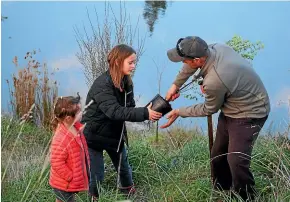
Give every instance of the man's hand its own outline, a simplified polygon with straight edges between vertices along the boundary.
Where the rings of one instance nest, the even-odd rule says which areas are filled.
[[[151,104],[147,107],[149,114],[149,120],[153,121],[157,121],[158,120],[162,117],[162,113],[157,112],[152,110],[151,107],[152,107],[152,103],[149,103]]]
[[[179,116],[179,111],[180,110],[176,109],[174,110],[173,110],[167,115],[167,119],[169,119],[167,123],[159,127],[163,129],[169,127]]]
[[[179,90],[179,86],[178,88],[175,84],[172,84],[172,85],[169,89],[166,95],[165,99],[168,101],[173,101],[179,97],[180,95],[180,94],[176,92]]]

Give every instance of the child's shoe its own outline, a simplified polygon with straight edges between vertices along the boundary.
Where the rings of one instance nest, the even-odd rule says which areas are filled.
[[[90,202],[98,202],[98,197],[96,196],[90,195]]]
[[[131,185],[133,186],[125,187],[121,187],[119,188],[121,193],[122,193],[128,196],[132,195],[136,193],[136,190],[135,185]]]

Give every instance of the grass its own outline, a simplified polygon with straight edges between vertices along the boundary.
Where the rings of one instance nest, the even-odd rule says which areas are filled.
[[[206,136],[200,135],[200,131],[183,129],[176,127],[168,131],[164,131],[159,134],[159,141],[155,142],[155,137],[147,134],[143,135],[132,132],[129,134],[131,142],[128,154],[130,163],[133,169],[133,176],[137,189],[138,193],[129,199],[133,201],[179,202],[184,201],[216,201],[217,197],[225,201],[230,201],[230,197],[224,193],[220,192],[214,192],[211,187],[209,154],[208,149],[208,140]],[[48,183],[49,172],[48,151],[51,137],[51,133],[46,131],[42,128],[37,128],[29,124],[18,125],[18,122],[2,117],[1,138],[2,142],[1,175],[2,184],[1,188],[2,196],[1,201],[5,202],[16,201],[39,201],[43,202],[54,201],[54,195]],[[252,169],[256,180],[256,188],[258,193],[257,202],[272,201],[290,201],[290,141],[282,135],[275,137],[269,135],[259,137],[253,151]],[[100,202],[125,200],[126,198],[118,193],[116,187],[117,176],[107,156],[106,157],[106,170],[105,181],[101,193]],[[87,193],[80,193],[77,198],[77,201],[87,201]]]

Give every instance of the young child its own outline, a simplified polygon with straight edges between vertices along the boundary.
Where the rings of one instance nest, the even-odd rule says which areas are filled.
[[[54,119],[52,123],[54,134],[51,145],[51,151],[50,160],[51,166],[49,183],[53,189],[56,196],[56,202],[74,202],[74,195],[80,191],[88,190],[89,182],[88,175],[89,177],[89,158],[87,145],[82,130],[83,126],[79,121],[81,113],[80,97],[68,96],[70,97],[59,97],[56,102],[54,109]]]

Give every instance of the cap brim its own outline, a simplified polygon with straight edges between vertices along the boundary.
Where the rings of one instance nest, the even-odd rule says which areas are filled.
[[[179,54],[177,52],[176,48],[172,48],[174,49],[171,49],[167,51],[167,55],[170,61],[171,60],[173,62],[180,62],[184,60],[184,58],[179,56]]]

